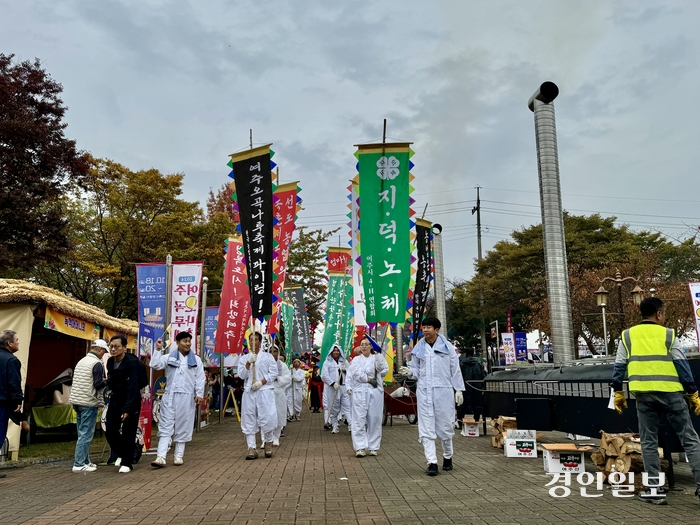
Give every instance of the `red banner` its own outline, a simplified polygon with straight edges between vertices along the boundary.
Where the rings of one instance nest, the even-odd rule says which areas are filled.
[[[273,195],[273,211],[276,222],[273,229],[276,245],[273,270],[276,277],[273,282],[273,306],[272,315],[268,322],[268,333],[273,334],[279,331],[280,307],[285,280],[290,247],[294,231],[298,202],[298,187],[296,182],[278,186]]]
[[[240,354],[243,349],[244,336],[250,320],[251,312],[249,289],[246,283],[246,271],[244,257],[242,251],[242,240],[239,236],[235,238],[229,238],[221,297],[218,323],[217,327],[215,352],[227,354],[233,353]]]
[[[351,257],[351,249],[343,247],[328,247],[328,272],[346,273],[350,271],[349,265]]]
[[[512,312],[511,308],[507,308],[506,323],[506,333],[511,333],[513,332],[512,321]]]

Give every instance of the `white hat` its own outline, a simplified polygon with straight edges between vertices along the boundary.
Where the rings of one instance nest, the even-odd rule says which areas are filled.
[[[91,347],[98,347],[108,351],[109,347],[106,341],[101,339],[97,339],[91,343]]]

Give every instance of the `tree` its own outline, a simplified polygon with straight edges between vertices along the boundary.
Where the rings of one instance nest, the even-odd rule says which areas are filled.
[[[327,293],[326,252],[324,245],[338,230],[324,232],[320,229],[307,231],[306,227],[299,227],[297,231],[297,236],[291,243],[286,276],[286,284],[302,285],[304,287],[307,310],[310,324],[316,325],[323,320],[322,309],[325,305]]]
[[[224,213],[234,225],[237,224],[237,218],[233,208],[234,203],[233,196],[234,190],[232,184],[224,184],[215,195],[211,189],[210,189],[207,201],[207,216],[210,218],[219,213]]]
[[[6,276],[10,271],[18,276],[26,275],[27,270],[35,263],[49,262],[57,256],[67,253],[70,248],[65,205],[63,195],[66,188],[82,184],[88,169],[85,155],[77,151],[75,143],[64,136],[66,125],[63,121],[66,109],[60,97],[62,86],[53,80],[41,67],[39,60],[13,63],[13,55],[0,54],[0,225],[0,269]]]
[[[65,257],[36,268],[37,279],[44,284],[54,287],[83,301],[102,307],[112,316],[137,318],[137,293],[135,273],[135,262],[163,262],[167,254],[171,254],[174,260],[204,260],[206,274],[211,274],[211,288],[220,287],[222,276],[224,239],[235,230],[225,214],[216,214],[207,222],[198,204],[180,199],[183,174],[164,175],[154,169],[134,172],[114,161],[90,158],[90,169],[83,190],[74,192],[70,201],[71,252]]]

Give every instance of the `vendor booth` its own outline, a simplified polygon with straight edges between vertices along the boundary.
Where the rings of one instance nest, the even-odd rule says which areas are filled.
[[[21,362],[22,384],[25,395],[23,414],[33,424],[56,426],[68,424],[75,421],[75,415],[67,401],[73,370],[78,361],[87,354],[91,341],[100,338],[109,339],[112,335],[123,334],[127,336],[129,350],[135,350],[139,323],[130,320],[113,318],[100,309],[77,300],[52,289],[21,280],[0,279],[0,330],[10,329],[17,332],[21,349],[15,354]],[[20,440],[20,427],[10,422],[8,433],[10,459],[17,459]]]

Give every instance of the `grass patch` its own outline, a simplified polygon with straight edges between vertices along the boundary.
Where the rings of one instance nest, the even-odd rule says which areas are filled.
[[[43,443],[38,443],[27,446],[20,447],[19,456],[19,461],[29,461],[52,458],[63,457],[72,457],[75,452],[76,440],[70,441],[63,441]],[[96,435],[91,442],[90,451],[90,457],[91,461],[98,463],[107,459],[109,455],[109,446],[106,446],[106,437]],[[104,459],[100,458],[104,448]]]

